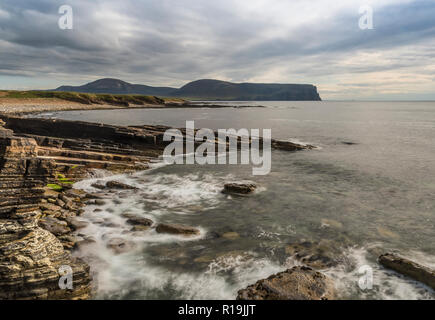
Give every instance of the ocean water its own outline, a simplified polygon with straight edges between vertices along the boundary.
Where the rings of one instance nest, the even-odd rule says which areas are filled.
[[[186,120],[195,120],[195,128],[270,128],[274,138],[312,144],[318,149],[294,153],[273,150],[271,174],[264,176],[252,176],[251,166],[233,165],[171,165],[154,164],[154,169],[129,175],[115,176],[117,180],[137,186],[139,191],[112,191],[107,194],[106,204],[100,212],[94,212],[97,206],[88,206],[83,218],[92,224],[79,232],[97,241],[75,254],[88,260],[95,273],[98,299],[235,299],[238,290],[260,279],[300,263],[285,252],[288,245],[307,241],[319,245],[340,263],[321,270],[334,279],[339,299],[435,299],[433,290],[379,266],[376,260],[382,252],[393,251],[435,268],[435,102],[260,102],[267,108],[183,109],[143,109],[57,112],[39,116],[123,125],[161,124],[184,128]],[[200,236],[192,239],[157,234],[154,230],[133,234],[120,215],[126,211],[150,218],[156,222],[180,223],[197,227],[202,231]],[[225,181],[251,180],[261,186],[256,194],[242,198],[226,196],[220,192]],[[135,243],[135,249],[127,253],[115,255],[105,245],[112,238],[121,238]],[[365,291],[359,288],[358,281],[361,276],[358,271],[361,266],[373,267],[373,288]],[[76,184],[77,188],[96,192],[91,186],[93,182],[115,179],[97,171],[96,176]],[[232,103],[239,105],[253,103]]]

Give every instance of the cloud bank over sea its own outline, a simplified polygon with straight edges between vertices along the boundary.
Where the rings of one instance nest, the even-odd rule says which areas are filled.
[[[67,1],[43,0],[3,0],[0,4],[0,89],[54,88],[62,84],[77,85],[104,77],[119,78],[129,82],[160,86],[180,86],[189,81],[202,78],[213,78],[237,82],[311,83],[318,86],[321,96],[326,99],[435,99],[435,2],[427,0],[333,1],[292,1],[272,0],[236,1],[232,0],[214,1],[174,0],[152,1],[126,0]],[[63,30],[58,27],[59,7],[65,3],[73,8],[73,30]],[[360,7],[369,4],[373,9],[373,29],[363,30],[359,29]]]

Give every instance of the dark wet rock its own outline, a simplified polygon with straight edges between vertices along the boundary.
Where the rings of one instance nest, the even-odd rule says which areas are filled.
[[[107,203],[103,200],[99,199],[95,199],[94,202],[94,204],[99,206],[103,206]]]
[[[93,200],[94,199],[101,199],[105,197],[105,194],[103,193],[89,193],[85,195],[84,198],[85,199],[89,200],[89,199]]]
[[[71,230],[66,222],[53,217],[43,217],[45,218],[41,218],[38,222],[38,225],[42,228],[52,233],[57,236],[67,234],[71,232]]]
[[[137,188],[117,181],[109,181],[106,183],[106,187],[108,188],[115,189],[125,189],[136,190]]]
[[[58,205],[60,207],[64,207],[65,206],[65,202],[60,199],[57,199],[56,201],[56,205]]]
[[[65,196],[70,197],[79,201],[85,198],[87,194],[86,193],[85,191],[77,189],[71,189],[69,190],[68,190],[63,193]]]
[[[341,141],[342,144],[347,145],[356,145],[359,143],[348,141]]]
[[[140,225],[136,225],[134,226],[129,230],[132,232],[140,232],[149,230],[151,228],[150,226]]]
[[[81,229],[86,228],[89,224],[88,222],[81,220],[78,219],[74,217],[70,217],[66,219],[66,221],[71,229],[75,231]]]
[[[311,145],[303,145],[295,143],[288,141],[274,140],[272,139],[271,143],[271,147],[274,149],[286,151],[296,151],[314,149],[315,147]]]
[[[393,253],[387,253],[380,256],[378,260],[380,264],[387,268],[391,269],[399,273],[409,277],[415,280],[425,284],[435,290],[435,270],[425,266],[419,264],[415,262],[399,256]]]
[[[299,261],[306,265],[316,269],[323,269],[335,266],[339,264],[345,258],[342,254],[342,250],[340,246],[339,248],[336,243],[327,240],[323,240],[317,243],[308,241],[304,241],[300,243],[290,244],[285,248],[286,254]]]
[[[135,244],[133,242],[119,238],[111,238],[107,243],[107,247],[112,250],[115,254],[119,254],[127,252],[132,250],[135,248]]]
[[[266,279],[258,281],[253,285],[249,286],[245,289],[238,291],[237,300],[327,300],[334,299],[334,286],[332,280],[323,274],[305,266],[297,266],[280,273],[273,275]]]
[[[161,233],[171,234],[178,235],[182,235],[189,236],[198,235],[200,234],[200,230],[193,227],[176,224],[159,224],[156,228],[156,232]]]
[[[220,238],[220,237],[219,233],[213,231],[209,231],[209,233],[208,231],[205,237],[205,240],[210,240]]]
[[[102,190],[106,189],[106,186],[102,184],[99,183],[95,183],[91,185],[91,187]]]
[[[227,194],[236,194],[244,195],[249,194],[254,192],[257,187],[255,184],[251,183],[227,183],[226,185],[225,183],[222,193]]]
[[[92,211],[94,212],[102,212],[103,210],[99,208],[97,208]]]
[[[85,203],[88,205],[92,205],[103,206],[107,203],[103,200],[101,199],[92,199],[94,200],[89,200]]]
[[[153,221],[150,219],[138,216],[134,214],[128,213],[124,213],[120,216],[127,219],[126,223],[133,225],[138,225],[145,226],[149,227],[153,225]]]

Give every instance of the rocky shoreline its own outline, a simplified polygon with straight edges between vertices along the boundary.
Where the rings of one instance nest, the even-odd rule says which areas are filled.
[[[136,109],[140,108],[153,109],[167,109],[190,108],[264,108],[264,106],[254,105],[244,105],[240,106],[221,104],[184,101],[175,101],[158,99],[158,103],[153,104],[149,103],[139,104],[133,104],[127,103],[126,105],[114,103],[110,104],[89,104],[58,99],[15,99],[1,98],[0,96],[0,113],[15,115],[29,115],[37,113],[46,112],[72,111],[87,110],[101,110],[124,109]]]
[[[1,148],[0,185],[1,200],[0,209],[0,299],[90,299],[93,295],[92,278],[89,265],[79,259],[72,257],[71,252],[95,240],[90,237],[75,236],[80,229],[86,227],[86,223],[80,219],[85,205],[104,203],[104,197],[97,193],[90,194],[72,188],[72,184],[89,176],[94,170],[103,169],[114,173],[127,173],[148,169],[153,162],[157,162],[168,142],[163,141],[163,134],[170,127],[162,126],[137,126],[127,127],[72,121],[22,117],[0,114],[0,144]],[[336,297],[332,280],[318,271],[339,263],[317,244],[306,242],[287,246],[286,253],[307,266],[293,268],[259,281],[245,289],[239,291],[237,299],[247,300],[252,299],[332,299]],[[434,288],[435,271],[393,255],[382,255],[378,261],[383,265]],[[126,213],[122,218],[126,219],[133,233],[155,228],[156,232],[188,237],[198,235],[200,230],[187,226],[155,223],[151,220]],[[256,185],[248,183],[229,183],[223,186],[223,193],[239,196],[247,196],[255,191]],[[59,288],[59,271],[62,266],[71,266],[74,277],[74,289],[63,290]],[[314,148],[285,141],[272,140],[272,148],[280,150],[289,151],[308,150]],[[92,185],[97,189],[106,190],[136,188],[111,179],[105,183]],[[112,252],[121,253],[131,250],[130,244],[120,239],[113,239],[109,245]]]
[[[117,173],[125,173],[148,169],[150,163],[156,161],[163,151],[168,142],[163,142],[163,134],[169,128],[164,126],[146,126],[126,127],[60,120],[23,118],[15,115],[0,114],[0,139],[2,163],[0,167],[1,204],[0,209],[0,299],[88,299],[92,297],[91,277],[88,265],[81,260],[72,258],[70,251],[93,239],[77,239],[72,234],[83,226],[77,218],[83,213],[83,206],[92,202],[102,201],[97,194],[87,194],[79,190],[72,189],[72,184],[88,176],[94,169],[102,169]],[[72,266],[74,277],[74,290],[60,290],[58,284],[60,266]],[[173,234],[196,235],[198,230],[184,226],[170,225],[156,225],[156,231]],[[274,148],[294,151],[312,148],[287,142],[273,141]],[[133,228],[149,228],[153,221],[139,221],[133,217],[129,217]],[[126,188],[115,181],[111,184],[102,187]],[[125,244],[113,243],[114,250],[120,250]]]

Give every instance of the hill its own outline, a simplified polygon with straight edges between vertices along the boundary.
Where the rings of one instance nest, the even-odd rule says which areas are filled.
[[[196,100],[218,100],[241,101],[317,101],[321,100],[316,87],[308,84],[274,84],[252,83],[233,83],[225,81],[206,79],[190,82],[179,89],[168,87],[153,87],[145,85],[131,84],[121,80],[108,78],[102,79],[80,86],[61,86],[53,91],[92,93],[125,94],[135,94],[150,95],[166,97],[175,97]]]
[[[131,84],[127,82],[117,79],[105,78],[80,86],[62,86],[54,90],[55,91],[71,92],[92,93],[120,94],[132,94],[147,95],[166,96],[170,96],[172,92],[178,89],[167,87],[154,87],[145,85],[135,84]]]

